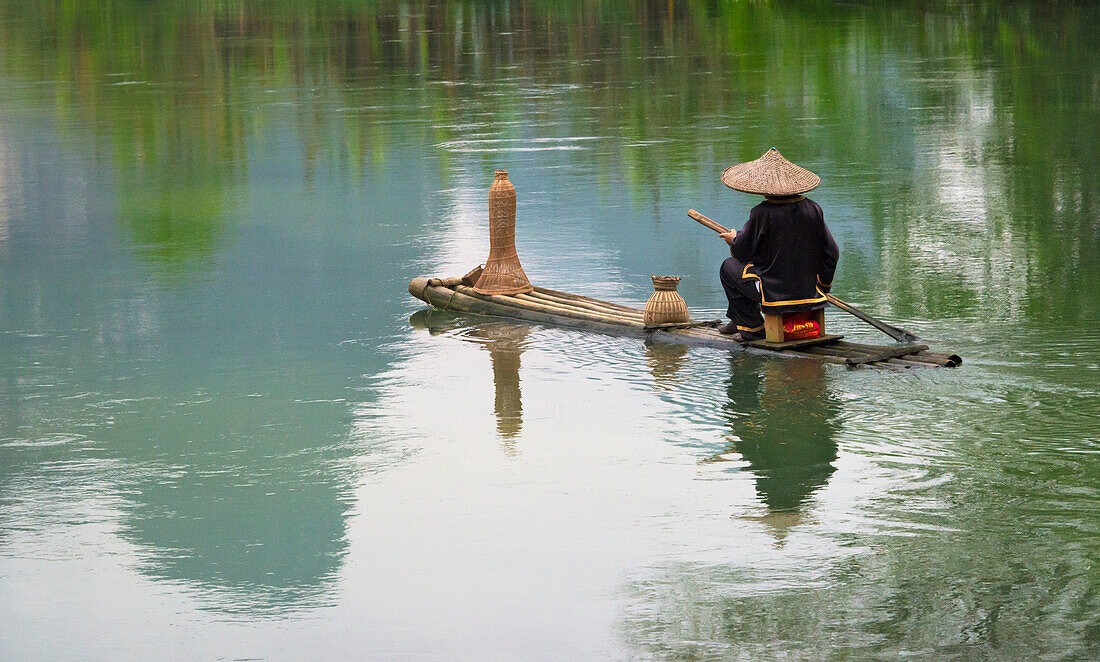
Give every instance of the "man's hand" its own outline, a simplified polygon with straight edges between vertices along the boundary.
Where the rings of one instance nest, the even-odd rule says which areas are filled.
[[[736,230],[731,230],[730,232],[718,234],[728,245],[729,243],[731,246],[735,239],[737,234]]]

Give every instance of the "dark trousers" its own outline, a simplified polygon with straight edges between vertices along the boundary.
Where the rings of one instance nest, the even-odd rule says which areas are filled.
[[[754,277],[748,278],[743,276],[745,264],[735,258],[729,257],[723,263],[720,270],[720,277],[728,302],[727,315],[734,323],[744,339],[764,339],[764,322],[761,312],[761,295],[757,287],[758,279]]]

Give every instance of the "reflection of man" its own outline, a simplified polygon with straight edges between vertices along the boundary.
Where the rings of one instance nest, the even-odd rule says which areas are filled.
[[[724,334],[733,334],[738,341],[764,338],[764,322],[761,312],[779,313],[823,308],[840,252],[824,222],[821,207],[801,194],[818,187],[820,177],[788,161],[774,148],[756,160],[732,166],[722,174],[722,182],[735,190],[765,195],[766,200],[753,208],[742,230],[719,235],[730,245],[731,257],[725,260],[720,270],[721,281],[729,303],[727,314],[731,321],[717,329]]]
[[[771,360],[763,362],[763,384],[760,383],[760,371],[748,369],[740,360],[733,365],[728,389],[729,401],[727,406],[732,433],[739,438],[732,447],[747,462],[754,473],[757,492],[771,514],[787,512],[796,513],[804,500],[825,484],[835,469],[832,463],[838,458],[835,437],[837,431],[836,404],[827,391],[824,363],[812,360]]]

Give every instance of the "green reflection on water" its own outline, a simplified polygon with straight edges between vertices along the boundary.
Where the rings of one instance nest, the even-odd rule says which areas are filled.
[[[311,392],[298,377],[294,388],[261,394],[247,393],[253,379],[220,393],[197,393],[172,404],[158,399],[115,414],[113,451],[135,470],[122,480],[121,490],[128,496],[123,536],[148,551],[143,560],[144,570],[153,576],[190,582],[206,590],[226,593],[215,600],[220,610],[256,615],[283,611],[297,604],[328,602],[324,595],[346,551],[347,496],[356,475],[348,459],[352,452],[341,425],[343,403],[301,402],[301,396]]]
[[[1096,289],[1075,285],[1098,270],[1097,157],[1097,106],[1094,80],[1075,73],[1096,60],[1095,11],[1088,7],[1047,8],[1021,3],[868,7],[819,3],[464,3],[174,4],[61,2],[5,4],[4,64],[9,77],[58,81],[57,112],[93,118],[95,130],[111,137],[119,181],[145,188],[146,195],[120,195],[118,214],[146,255],[167,262],[208,254],[225,230],[222,209],[237,194],[216,189],[247,173],[249,131],[269,121],[272,101],[292,106],[307,176],[321,163],[384,167],[403,157],[386,126],[395,119],[424,121],[412,133],[423,145],[469,142],[472,125],[489,128],[496,139],[583,136],[616,138],[586,159],[600,181],[621,180],[639,210],[676,191],[698,189],[700,162],[730,163],[755,157],[775,144],[811,167],[826,166],[826,185],[859,193],[845,203],[869,218],[879,256],[848,248],[845,279],[868,290],[903,315],[968,311],[1041,325],[1052,318],[1095,321]],[[435,166],[445,187],[452,178],[452,150],[443,150]],[[500,151],[474,155],[490,170]],[[175,209],[186,194],[194,217]]]
[[[737,439],[726,452],[736,452],[748,462],[756,477],[757,490],[772,515],[797,514],[804,501],[826,482],[835,469],[831,464],[837,458],[837,403],[830,396],[823,363],[810,361],[769,361],[758,372],[742,361],[734,359],[731,363],[728,410],[731,430]]]

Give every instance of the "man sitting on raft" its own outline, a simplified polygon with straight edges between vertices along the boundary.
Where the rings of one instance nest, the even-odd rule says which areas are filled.
[[[722,334],[730,334],[739,341],[764,339],[764,320],[760,310],[773,314],[824,308],[839,256],[839,249],[825,224],[820,206],[802,194],[816,188],[821,182],[817,175],[787,160],[773,147],[756,160],[731,166],[722,173],[722,182],[734,190],[766,196],[764,201],[753,208],[742,230],[719,235],[729,244],[732,257],[725,259],[720,270],[720,278],[729,303],[727,314],[731,321],[717,328]]]

